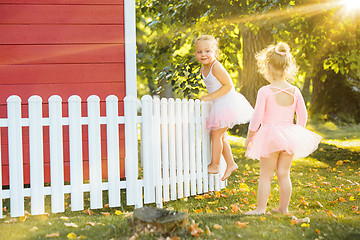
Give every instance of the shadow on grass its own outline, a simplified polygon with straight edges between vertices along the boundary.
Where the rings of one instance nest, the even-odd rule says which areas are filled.
[[[344,161],[352,161],[359,162],[360,158],[360,152],[351,150],[346,148],[341,148],[335,145],[330,144],[320,143],[318,148],[315,152],[310,155],[310,157],[314,158],[321,162],[323,162],[331,166],[331,167],[335,167],[337,162],[341,160]]]

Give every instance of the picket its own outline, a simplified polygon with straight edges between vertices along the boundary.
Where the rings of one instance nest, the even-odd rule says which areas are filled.
[[[51,207],[53,213],[64,212],[64,178],[63,155],[63,146],[62,107],[62,100],[60,96],[54,95],[48,99],[49,103],[49,123],[50,145],[50,161],[51,183]]]
[[[205,192],[203,185],[202,164],[202,154],[201,141],[202,137],[201,132],[202,131],[201,126],[201,105],[199,99],[195,100],[195,144],[196,148],[195,152],[196,164],[197,187],[197,193],[200,194],[204,192]],[[205,186],[205,181],[204,184]]]
[[[31,210],[31,215],[39,215],[45,213],[44,188],[44,173],[43,140],[42,115],[42,100],[40,96],[31,96],[28,101],[29,107],[29,142],[30,148],[29,150],[30,158],[31,198],[32,199]]]
[[[163,197],[165,202],[169,201],[170,199],[169,193],[170,189],[169,174],[170,167],[169,169],[169,140],[168,136],[169,128],[167,105],[168,102],[166,98],[162,98],[161,101],[161,109],[160,107],[161,115],[161,142],[162,150],[161,154],[162,160],[162,165],[163,187]]]
[[[188,112],[189,132],[189,161],[190,181],[191,190],[190,192],[191,196],[196,195],[196,161],[195,163],[196,156],[195,151],[196,153],[195,138],[195,110],[194,100],[190,99],[188,103]]]
[[[118,99],[115,95],[111,95],[106,98],[106,116],[107,138],[107,147],[108,181],[109,207],[116,207],[120,206],[120,165],[119,161],[120,157],[119,146],[119,127],[117,119],[118,119]]]
[[[9,158],[9,164],[10,196],[10,208],[12,217],[22,216],[24,213],[24,204],[23,181],[23,155],[22,144],[21,121],[21,101],[20,97],[16,96],[11,96],[7,99],[8,115],[8,136]]]
[[[0,200],[10,198],[10,211],[11,217],[23,216],[25,211],[24,204],[24,197],[31,196],[31,215],[45,214],[45,195],[51,195],[51,212],[65,212],[65,194],[70,193],[72,211],[84,210],[84,192],[90,192],[90,209],[103,208],[103,191],[108,190],[109,207],[121,207],[121,189],[126,189],[126,204],[141,208],[143,204],[154,203],[161,208],[164,202],[216,190],[221,190],[227,183],[219,180],[226,167],[223,158],[220,164],[220,174],[208,175],[207,168],[211,156],[210,135],[206,127],[206,121],[211,103],[197,100],[154,98],[145,95],[141,100],[141,117],[137,112],[137,99],[131,95],[124,98],[124,116],[119,116],[119,99],[113,95],[106,97],[106,117],[100,116],[100,100],[98,96],[92,95],[87,98],[87,117],[82,116],[82,105],[80,96],[71,96],[68,100],[68,118],[62,115],[62,100],[60,96],[54,95],[49,98],[49,118],[42,117],[42,98],[34,95],[28,99],[29,118],[21,118],[21,99],[17,96],[10,96],[7,101],[8,119],[0,119],[1,127],[8,127],[9,163],[10,190],[0,189]],[[23,150],[22,127],[29,127],[30,187],[23,185]],[[44,126],[49,126],[51,186],[44,187],[44,153],[43,130]],[[63,132],[69,125],[70,186],[64,182]],[[88,126],[89,170],[89,184],[83,181],[83,126]],[[119,132],[121,123],[125,125],[125,180],[120,179]],[[102,179],[101,138],[101,125],[106,125],[107,163],[108,180]],[[140,145],[143,176],[139,175],[139,147]],[[139,123],[141,133],[139,142]],[[0,167],[0,184],[2,171]],[[4,214],[0,210],[0,218]],[[0,166],[2,158],[0,151]]]
[[[214,190],[211,183],[212,183],[212,176],[209,177],[208,174],[207,167],[211,160],[210,157],[210,139],[209,135],[206,130],[206,120],[208,116],[208,112],[209,105],[202,101],[201,106],[201,113],[202,111],[201,118],[201,122],[202,142],[202,155],[203,163],[202,161],[203,172],[202,170],[203,176],[202,175],[203,181],[203,192],[213,191]]]
[[[152,117],[153,113],[153,109],[152,98],[149,96],[145,96],[141,98],[142,104],[142,126],[141,130],[142,136],[141,142],[142,150],[143,170],[144,178],[143,176],[144,182],[144,202],[145,204],[149,203],[153,203],[155,200],[155,195],[154,188],[155,190],[154,179],[154,166],[152,161],[153,159],[153,121]]]
[[[171,200],[176,200],[177,198],[177,194],[176,189],[177,185],[176,172],[176,157],[175,144],[176,146],[175,137],[175,104],[174,99],[170,98],[168,101],[168,109],[169,139],[169,152],[170,172],[170,182]]]
[[[87,101],[88,103],[88,132],[89,140],[88,138],[89,152],[89,167],[90,189],[90,208],[93,209],[102,208],[103,204],[102,191],[102,177],[101,154],[101,147],[100,124],[100,100],[98,96],[93,95],[88,97]]]
[[[124,99],[124,112],[125,136],[125,154],[126,152],[125,161],[125,170],[127,194],[126,195],[128,205],[134,205],[138,206],[140,201],[136,196],[143,194],[138,193],[138,138],[137,123],[136,98],[133,96],[126,96]]]
[[[177,198],[180,199],[184,197],[183,188],[183,161],[182,136],[182,127],[181,106],[181,100],[177,98],[175,101],[175,130],[176,148],[175,146],[176,152],[176,164],[177,184]]]
[[[182,140],[182,144],[183,158],[182,156],[183,162],[183,170],[184,180],[183,178],[184,184],[184,197],[186,197],[190,196],[190,185],[189,158],[189,123],[188,118],[189,120],[189,115],[188,100],[183,98],[182,103],[182,136],[183,136]]]
[[[154,136],[153,143],[153,157],[154,177],[156,196],[156,203],[157,207],[161,207],[163,206],[162,197],[162,178],[161,171],[162,173],[161,166],[161,140],[160,123],[161,125],[160,118],[160,99],[156,97],[153,101],[153,138]]]
[[[69,97],[68,101],[69,117],[69,141],[70,163],[70,173],[71,195],[71,210],[73,211],[84,210],[83,177],[83,172],[82,137],[81,114],[81,98],[76,95]]]

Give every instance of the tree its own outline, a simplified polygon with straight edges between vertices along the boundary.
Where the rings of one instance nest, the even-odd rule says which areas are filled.
[[[339,1],[327,0],[280,0],[276,1],[260,0],[235,0],[231,1],[215,0],[175,0],[170,2],[162,0],[155,1],[145,0],[138,0],[138,9],[141,14],[141,32],[138,50],[143,68],[139,67],[139,76],[154,84],[153,92],[158,92],[164,89],[163,82],[171,83],[175,96],[184,97],[198,97],[204,87],[199,75],[199,66],[195,60],[193,52],[193,42],[196,36],[203,34],[211,34],[218,38],[221,51],[221,61],[232,77],[238,89],[254,105],[257,90],[267,82],[258,74],[254,55],[269,44],[281,41],[288,42],[300,68],[299,76],[294,83],[302,89],[304,95],[312,104],[311,111],[331,116],[340,111],[346,113],[353,118],[358,119],[358,112],[348,106],[351,101],[355,101],[358,107],[357,94],[359,74],[357,70],[360,64],[359,43],[359,15],[352,18],[344,18],[350,14],[337,14],[343,9]],[[327,97],[322,92],[322,84],[326,84],[327,94],[333,94],[337,91],[329,91],[336,86],[344,90],[344,98],[348,100],[341,102],[347,106],[333,108],[334,105],[325,104]],[[338,80],[347,84],[333,84],[333,77]],[[154,72],[158,75],[151,81],[150,77]]]

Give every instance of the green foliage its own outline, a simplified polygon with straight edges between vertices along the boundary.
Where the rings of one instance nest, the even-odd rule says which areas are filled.
[[[263,81],[258,84],[250,84],[258,78],[255,72],[248,72],[244,75],[244,61],[249,61],[246,54],[254,55],[263,46],[260,44],[252,46],[244,45],[244,39],[250,36],[244,33],[249,30],[255,35],[255,39],[251,39],[252,42],[260,42],[267,38],[265,42],[272,42],[285,41],[291,46],[293,54],[299,66],[299,77],[296,81],[296,85],[300,87],[304,86],[303,93],[312,91],[313,97],[312,101],[316,104],[323,104],[326,98],[317,88],[316,80],[325,83],[329,80],[327,71],[325,75],[318,76],[322,70],[328,70],[341,75],[337,81],[347,81],[349,84],[335,84],[347,88],[357,87],[360,76],[360,40],[359,35],[360,12],[346,10],[340,1],[330,0],[300,0],[296,1],[286,0],[271,1],[267,0],[237,0],[231,1],[213,0],[203,1],[177,0],[169,2],[164,0],[151,1],[147,0],[137,0],[138,36],[138,74],[140,84],[148,85],[150,93],[158,94],[165,89],[164,83],[171,84],[176,97],[199,97],[205,89],[199,75],[199,68],[194,57],[193,41],[199,34],[210,34],[218,38],[221,52],[221,62],[230,73],[238,91],[246,84],[246,91],[251,91],[255,93]],[[358,120],[359,116],[354,115],[351,109],[339,107],[336,111],[344,112],[351,118]],[[331,108],[321,108],[321,114],[327,114],[335,111]],[[260,31],[270,32],[270,37],[263,35]],[[334,88],[335,85],[327,84],[326,88]],[[250,60],[251,65],[256,66],[255,60]],[[351,101],[350,97],[344,104]],[[342,91],[348,92],[349,88]],[[360,94],[355,91],[355,95]]]

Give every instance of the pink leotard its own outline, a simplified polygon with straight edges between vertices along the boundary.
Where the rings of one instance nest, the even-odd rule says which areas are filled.
[[[270,85],[268,85],[261,88],[258,92],[254,113],[250,122],[249,130],[253,131],[257,131],[250,143],[246,152],[246,156],[250,158],[257,159],[268,157],[270,153],[280,151],[285,151],[297,157],[304,157],[312,153],[317,147],[322,137],[304,128],[307,121],[307,113],[305,103],[300,91],[297,87],[293,86],[285,89],[281,89]],[[293,96],[293,103],[288,106],[279,105],[276,101],[276,94],[281,93],[282,92]],[[295,125],[294,123],[294,116],[296,112],[297,120]]]

